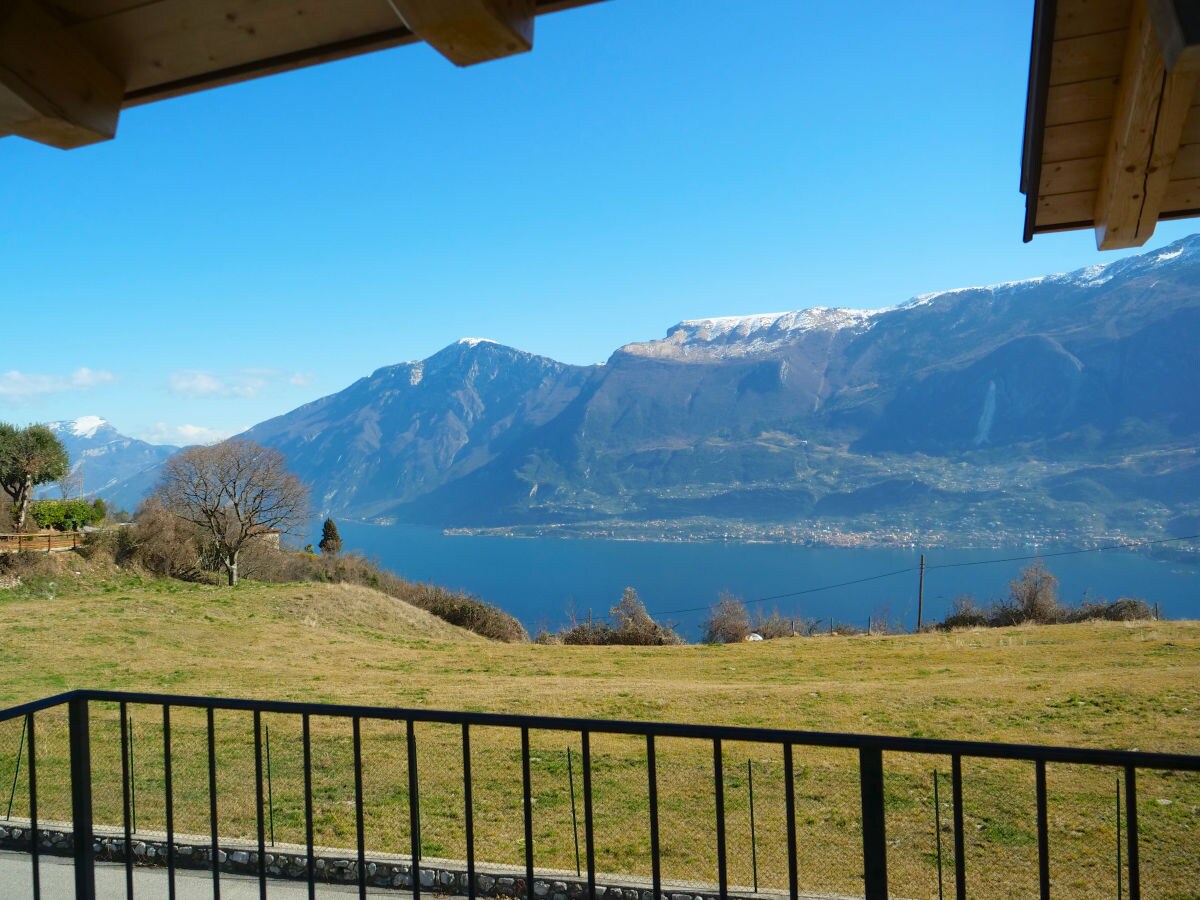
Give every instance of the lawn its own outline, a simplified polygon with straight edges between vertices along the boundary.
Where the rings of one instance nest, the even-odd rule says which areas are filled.
[[[364,588],[335,585],[242,585],[233,590],[82,568],[0,592],[0,653],[5,661],[0,707],[78,686],[431,708],[711,723],[1200,753],[1200,622],[1101,623],[901,636],[799,638],[743,645],[630,648],[517,645],[490,643]],[[967,876],[974,896],[1026,896],[1037,889],[1032,765],[966,761]],[[847,751],[797,752],[796,780],[802,888],[861,892],[856,759]],[[1051,854],[1056,897],[1115,893],[1113,804],[1116,772],[1049,767]],[[932,770],[940,769],[945,871],[952,878],[948,760],[886,756],[889,871],[898,897],[937,896]],[[1200,874],[1200,778],[1148,771],[1139,778],[1145,897],[1195,897]],[[758,875],[762,886],[786,887],[782,764],[773,747],[730,744],[725,750],[725,784],[732,881],[752,881],[747,764],[753,767]],[[706,880],[715,875],[711,747],[683,740],[659,742],[665,876]],[[648,874],[644,744],[632,738],[593,741],[598,869]],[[510,863],[523,861],[518,736],[481,728],[472,738],[479,859]],[[456,728],[423,724],[417,728],[424,852],[430,856],[463,857],[461,747]],[[403,726],[365,723],[364,740],[368,848],[407,851],[407,769]],[[567,749],[579,750],[579,736],[532,733],[537,864],[574,869]],[[344,722],[313,720],[317,843],[354,846],[349,732]],[[221,831],[246,836],[254,829],[253,769],[248,715],[217,714]],[[203,721],[180,709],[173,719],[178,829],[204,832],[208,825]],[[297,842],[304,834],[297,720],[270,716],[276,837]],[[161,711],[133,709],[139,826],[162,828]],[[40,793],[46,817],[67,817],[65,716],[49,714],[39,724]],[[101,707],[95,713],[97,818],[120,821],[116,713]],[[0,725],[0,784],[10,785],[21,726]],[[15,815],[24,801],[19,778]]]

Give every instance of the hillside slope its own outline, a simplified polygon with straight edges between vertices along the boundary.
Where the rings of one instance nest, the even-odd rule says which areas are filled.
[[[442,651],[490,644],[487,640],[380,592],[353,585],[312,583],[280,585],[246,583],[233,592],[226,588],[116,573],[77,575],[66,569],[59,576],[36,578],[13,590],[0,590],[0,644],[9,672],[0,688],[0,706],[32,696],[85,686],[250,696],[334,699],[349,685],[378,667],[386,669],[404,649],[421,648]],[[337,672],[342,686],[333,694],[322,689],[322,683]]]

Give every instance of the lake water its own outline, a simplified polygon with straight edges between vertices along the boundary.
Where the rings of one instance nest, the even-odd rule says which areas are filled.
[[[465,590],[495,604],[519,618],[531,633],[564,625],[572,608],[578,617],[605,616],[627,586],[634,586],[652,615],[675,625],[690,640],[698,637],[701,623],[723,590],[741,596],[754,609],[799,617],[833,619],[865,627],[869,616],[882,616],[911,628],[916,620],[919,550],[814,548],[780,544],[664,543],[572,539],[447,536],[431,528],[338,524],[347,550],[358,550],[405,578]],[[1060,579],[1060,595],[1065,602],[1132,596],[1159,603],[1164,618],[1200,618],[1200,566],[1159,560],[1133,552],[1108,551],[1046,558],[1047,567]],[[981,601],[1005,596],[1008,583],[1026,563],[997,561],[1032,554],[1035,550],[928,550],[924,613],[926,620],[943,617],[955,597],[968,592]],[[907,569],[914,571],[828,589],[823,588]],[[935,567],[977,561],[988,564],[942,568]]]

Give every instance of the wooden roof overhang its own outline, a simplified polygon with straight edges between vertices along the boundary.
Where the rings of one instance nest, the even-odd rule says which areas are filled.
[[[113,138],[121,109],[245,80],[424,40],[457,65],[468,65],[531,50],[536,16],[594,3],[598,0],[115,0],[0,0],[0,136],[17,135],[65,149]]]
[[[1041,233],[1093,227],[1101,250],[1140,246],[1149,239],[1158,221],[1200,215],[1200,107],[1197,103],[1197,86],[1200,82],[1200,0],[1036,0],[1020,190],[1026,195],[1025,242]]]

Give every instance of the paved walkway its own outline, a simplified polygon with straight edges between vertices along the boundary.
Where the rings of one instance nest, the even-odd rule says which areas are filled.
[[[0,895],[7,900],[32,900],[31,856],[24,853],[0,851]],[[70,900],[74,890],[74,867],[71,858],[44,856],[40,859],[41,895],[44,900]],[[177,900],[210,900],[213,896],[211,874],[203,871],[179,869],[176,876]],[[98,900],[125,900],[125,866],[98,862],[95,867]],[[167,874],[164,868],[134,868],[135,898],[165,898],[167,894]],[[258,900],[259,888],[257,879],[223,873],[220,879],[221,900]],[[306,900],[307,884],[271,878],[268,882],[268,896],[274,900]],[[346,900],[357,895],[357,887],[318,885],[317,896],[331,900]],[[378,896],[401,897],[401,892],[379,891]]]

